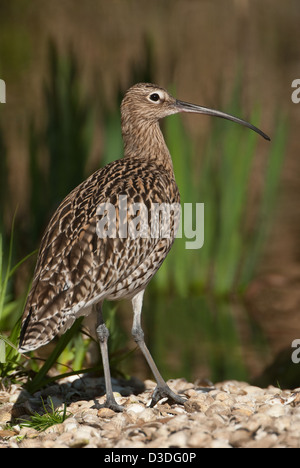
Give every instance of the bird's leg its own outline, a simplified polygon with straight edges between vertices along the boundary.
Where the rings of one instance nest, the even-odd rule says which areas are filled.
[[[106,326],[103,320],[102,309],[102,304],[100,303],[96,305],[97,315],[97,328],[96,330],[100,346],[104,372],[106,391],[106,400],[104,404],[99,406],[109,408],[117,412],[122,412],[124,408],[122,406],[118,405],[113,394],[110,371],[108,353],[107,343],[109,335],[109,331]]]
[[[152,396],[152,400],[150,406],[152,407],[161,399],[167,397],[169,401],[181,404],[183,404],[186,400],[175,393],[171,390],[161,375],[145,343],[144,338],[144,334],[141,325],[141,315],[143,298],[144,290],[133,296],[132,303],[134,315],[132,330],[132,335],[135,341],[138,345],[147,361],[148,364],[155,378],[157,385],[154,391]]]

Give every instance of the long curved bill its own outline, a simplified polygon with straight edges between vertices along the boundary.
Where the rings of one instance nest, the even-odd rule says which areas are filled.
[[[223,112],[205,107],[192,104],[184,101],[176,100],[176,107],[179,112],[187,112],[204,114],[218,117],[226,119],[237,123],[249,128],[257,133],[267,140],[271,138],[258,128],[247,122],[239,118]]]

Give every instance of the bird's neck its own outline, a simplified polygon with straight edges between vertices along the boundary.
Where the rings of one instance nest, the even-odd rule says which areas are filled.
[[[140,122],[138,125],[135,121],[133,126],[130,121],[122,122],[122,131],[124,146],[124,157],[133,159],[148,160],[155,163],[160,166],[162,166],[173,174],[173,166],[171,156],[166,144],[158,122]]]

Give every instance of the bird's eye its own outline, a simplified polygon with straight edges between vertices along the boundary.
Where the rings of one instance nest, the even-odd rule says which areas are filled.
[[[158,102],[160,99],[160,97],[158,93],[152,93],[149,97],[151,101],[156,102]]]

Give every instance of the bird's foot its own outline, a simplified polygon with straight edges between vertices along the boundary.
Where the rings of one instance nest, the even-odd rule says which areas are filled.
[[[116,412],[122,412],[124,411],[124,407],[118,404],[114,398],[106,398],[106,401],[102,404],[97,404],[97,409],[104,408],[108,408]]]
[[[167,401],[171,403],[175,403],[183,405],[188,400],[184,398],[183,398],[172,391],[166,383],[165,386],[161,386],[157,385],[152,395],[152,398],[150,406],[151,407],[155,406],[158,402],[160,400],[167,397]]]

